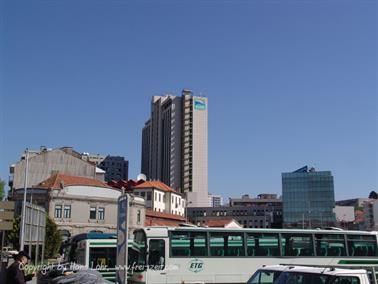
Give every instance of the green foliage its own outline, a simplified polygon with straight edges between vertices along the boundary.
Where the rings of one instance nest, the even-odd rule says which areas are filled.
[[[378,195],[377,192],[373,191],[371,191],[369,195],[369,198],[372,199],[378,199]]]
[[[12,230],[7,232],[6,235],[6,239],[7,243],[11,244],[14,249],[19,250],[19,244],[20,228],[21,216],[18,216],[13,219],[13,228]]]
[[[62,242],[62,237],[55,222],[48,216],[47,216],[46,221],[46,225],[45,246],[45,258],[54,258],[57,254],[59,250],[60,246]]]
[[[0,179],[0,200],[4,200],[3,199],[5,195],[5,181]]]

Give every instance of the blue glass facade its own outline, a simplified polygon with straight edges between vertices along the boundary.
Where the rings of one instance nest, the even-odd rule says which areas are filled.
[[[334,188],[334,184],[333,177],[330,171],[321,171],[317,172],[313,169],[308,170],[307,166],[291,173],[282,173],[282,189],[283,211],[283,219],[284,227],[312,228],[334,226],[335,224],[335,215],[332,209],[335,207]]]

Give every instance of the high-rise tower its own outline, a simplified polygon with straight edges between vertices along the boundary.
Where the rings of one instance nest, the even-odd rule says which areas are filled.
[[[190,90],[183,90],[181,97],[168,95],[164,96],[153,96],[151,106],[151,117],[145,124],[142,134],[142,160],[141,171],[151,180],[159,180],[169,185],[178,191],[186,194],[188,199],[188,207],[206,206],[208,197],[208,145],[207,98],[199,96],[194,96]]]

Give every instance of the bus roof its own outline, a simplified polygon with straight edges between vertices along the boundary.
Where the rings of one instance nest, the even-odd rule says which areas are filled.
[[[296,234],[296,233],[301,234],[305,233],[314,234],[335,234],[364,235],[378,235],[377,231],[368,232],[366,231],[359,231],[337,230],[311,229],[286,229],[256,228],[218,228],[196,227],[178,227],[156,226],[144,228],[143,229],[149,237],[167,237],[169,231],[188,231],[219,232],[236,232],[259,233],[284,233],[284,232]]]
[[[106,233],[97,233],[92,232],[88,233],[84,233],[73,236],[69,241],[70,242],[75,243],[73,242],[78,242],[82,240],[89,239],[116,239],[117,237],[117,235],[116,234]]]

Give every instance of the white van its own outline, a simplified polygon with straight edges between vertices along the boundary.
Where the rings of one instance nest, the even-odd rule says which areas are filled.
[[[368,275],[367,270],[363,269],[348,269],[334,268],[318,267],[298,266],[276,265],[269,266],[265,266],[262,268],[257,270],[248,281],[247,284],[287,284],[291,283],[300,284],[376,284],[370,281]]]

